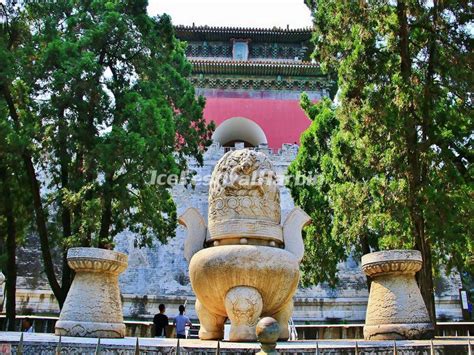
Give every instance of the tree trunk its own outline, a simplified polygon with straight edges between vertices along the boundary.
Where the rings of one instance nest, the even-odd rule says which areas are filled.
[[[371,252],[370,247],[367,236],[365,235],[360,238],[360,240],[362,253],[363,255],[367,254]],[[366,276],[366,280],[367,286],[368,291],[370,292],[371,284],[372,280],[370,276]]]
[[[418,241],[415,244],[415,248],[421,252],[423,259],[423,264],[422,269],[418,272],[416,276],[418,285],[420,289],[421,293],[426,305],[430,318],[434,325],[436,326],[436,312],[435,305],[434,290],[432,270],[432,263],[431,248],[428,242],[426,241],[423,229]],[[424,220],[420,220],[419,224],[423,224]],[[425,227],[422,226],[418,228]]]
[[[15,222],[13,216],[9,216],[7,219],[7,239],[6,248],[7,252],[6,275],[6,307],[7,331],[15,331],[16,307],[16,288],[17,276],[16,253],[16,237]]]
[[[40,246],[46,275],[50,286],[61,308],[65,300],[65,296],[56,278],[51,252],[45,214],[42,204],[40,190],[40,184],[37,178],[36,173],[30,152],[26,148],[22,154],[22,158],[25,168],[26,174],[30,183],[30,186],[33,199],[33,205],[35,213],[35,220],[37,229],[40,239]],[[17,130],[20,130],[20,121],[15,107],[14,102],[8,87],[3,84],[1,91],[7,103],[10,115],[15,124]]]
[[[62,292],[64,296],[64,301],[67,296],[74,277],[74,273],[72,269],[69,266],[67,260],[67,251],[66,249],[63,253],[62,258],[62,267],[61,286]]]
[[[417,221],[420,238],[415,244],[415,248],[421,252],[423,257],[423,267],[417,275],[417,281],[419,286],[433,324],[436,326],[436,315],[433,278],[432,269],[432,261],[431,246],[428,238],[425,233],[425,221],[423,217],[423,212],[420,206],[417,216],[422,216]],[[433,79],[435,70],[434,67],[437,54],[436,39],[438,16],[438,0],[433,0],[433,20],[434,30],[431,34],[428,47],[428,62],[425,83],[422,110],[422,122],[421,126],[422,132],[422,145],[425,150],[428,149],[426,143],[429,138],[429,134],[431,125],[431,109],[433,106],[431,91],[433,83]],[[421,185],[428,183],[427,178],[429,168],[425,161],[421,161],[420,182]]]
[[[3,214],[6,220],[7,228],[6,250],[7,256],[5,275],[6,281],[6,330],[11,331],[15,331],[16,310],[16,285],[17,277],[16,254],[16,227],[15,223],[13,202],[9,185],[6,168],[0,165],[0,179],[2,183],[2,193],[4,200],[4,209]]]
[[[101,248],[107,247],[106,246],[109,235],[109,231],[112,221],[112,198],[113,178],[114,172],[108,174],[104,183],[103,190],[104,190],[103,195],[103,205],[101,221],[101,225],[99,235],[99,243],[98,247]]]
[[[59,145],[60,167],[61,185],[62,189],[69,189],[69,166],[70,160],[67,153],[67,136],[66,129],[63,124],[64,116],[64,109],[62,109],[59,115],[60,121],[58,135]],[[63,251],[62,260],[62,266],[61,289],[66,298],[69,291],[73,278],[73,272],[69,266],[67,260],[67,249]],[[72,235],[71,215],[70,207],[64,206],[62,199],[59,203],[61,209],[62,231],[63,240],[65,240]]]
[[[50,286],[59,304],[59,307],[62,308],[66,296],[63,292],[59,284],[55,274],[54,266],[51,251],[51,246],[49,240],[46,222],[46,218],[44,212],[41,199],[39,183],[37,179],[35,170],[31,158],[26,151],[23,155],[23,159],[27,170],[27,174],[29,179],[33,197],[33,202],[35,213],[36,224],[40,240],[40,246],[42,254],[45,271]]]
[[[425,234],[425,230],[423,210],[420,199],[421,183],[422,181],[418,139],[417,134],[417,120],[416,111],[413,105],[405,111],[400,113],[405,122],[405,134],[406,150],[408,166],[407,177],[409,188],[409,192],[408,201],[413,235],[415,242],[415,248],[421,252],[423,260],[423,267],[417,275],[418,284],[425,303],[427,307],[430,318],[434,325],[436,324],[436,319],[433,286],[431,251],[429,243]],[[405,2],[402,0],[397,2],[397,15],[399,23],[399,36],[400,56],[401,62],[400,66],[401,74],[404,80],[404,84],[409,87],[411,79],[411,60],[409,46],[409,32]]]

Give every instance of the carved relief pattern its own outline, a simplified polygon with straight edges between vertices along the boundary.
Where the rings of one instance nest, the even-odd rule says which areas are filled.
[[[57,343],[27,343],[23,345],[23,355],[55,354]],[[64,344],[61,351],[62,355],[71,354],[91,354],[95,353],[96,345],[76,344]],[[369,345],[364,345],[364,349],[363,353],[369,355],[393,354],[393,344],[381,343],[373,343]],[[131,346],[115,345],[103,345],[101,348],[101,354],[128,355],[135,354],[135,347]],[[176,346],[140,346],[140,350],[149,355],[172,355],[176,354]],[[424,352],[430,353],[430,345],[414,345],[410,342],[402,343],[398,344],[398,349],[402,352],[408,354]],[[194,346],[192,348],[181,344],[180,353],[184,355],[207,354],[215,353],[214,349],[203,346],[202,348]],[[225,348],[221,345],[220,354],[239,355],[255,354],[255,350],[252,346],[246,349],[229,347]],[[314,354],[316,349],[314,344],[309,344],[305,347],[301,345],[295,346],[295,349],[287,349],[280,354]],[[465,345],[456,346],[443,344],[435,347],[435,354],[447,354],[449,350],[454,351],[458,350],[460,354],[466,349]],[[324,348],[324,355],[339,355],[347,353],[347,344],[340,347]],[[18,354],[17,344],[12,344],[12,354]]]
[[[59,318],[55,325],[55,333],[64,335],[98,337],[105,338],[123,337],[125,333],[125,326],[123,322],[122,305],[118,280],[118,275],[127,268],[128,255],[116,251],[94,248],[71,248],[68,252],[68,264],[77,272],[67,296]]]
[[[366,275],[373,277],[382,274],[396,273],[401,274],[413,274],[420,270],[422,266],[422,259],[420,251],[406,250],[392,250],[390,251],[383,251],[366,254],[362,258],[362,268]]]
[[[275,174],[270,160],[262,153],[250,150],[237,150],[226,154],[217,164],[212,175],[209,193],[209,221],[220,220],[224,217],[234,217],[247,218],[258,217],[280,223],[280,197]]]
[[[251,43],[249,47],[249,58],[287,59],[293,60],[296,57],[301,57],[308,49],[300,44],[284,43],[257,43],[253,44]],[[225,57],[232,58],[232,46],[231,42],[189,42],[185,52],[188,57]]]
[[[56,354],[57,348],[57,343],[27,343],[23,345],[23,355]],[[65,355],[68,354],[74,355],[79,354],[94,354],[97,346],[92,344],[64,344],[63,342],[60,353]],[[100,352],[102,354],[126,355],[135,354],[135,346],[117,345],[107,345],[101,345]],[[176,347],[164,346],[159,347],[155,346],[141,346],[140,350],[146,350],[146,354],[161,355],[176,354]],[[12,347],[12,354],[19,354],[17,344]]]
[[[204,76],[205,77],[192,77],[191,81],[193,85],[199,88],[233,89],[243,89],[266,90],[276,89],[277,90],[311,91],[320,91],[329,89],[332,84],[327,78],[312,78],[311,80],[299,79],[300,80],[294,79],[290,80],[284,79],[280,80],[274,79],[266,79],[228,78]]]
[[[255,326],[257,321],[260,314],[257,314],[257,304],[258,300],[254,297],[245,297],[247,298],[236,299],[232,301],[232,308],[231,312],[234,318],[238,324],[245,324],[249,326]]]
[[[422,265],[422,261],[412,261],[414,260],[407,261],[390,261],[380,262],[369,264],[363,265],[362,269],[367,275],[372,277],[380,274],[393,273],[407,274],[411,273],[415,273],[421,269]]]
[[[423,338],[434,331],[420,291],[415,281],[415,273],[421,269],[422,263],[421,252],[414,250],[391,250],[375,252],[367,254],[362,257],[362,270],[372,278],[364,329],[364,339],[388,340],[397,339],[412,339]]]
[[[232,46],[230,42],[189,42],[186,51],[186,56],[191,57],[232,57]]]
[[[74,271],[97,271],[118,274],[124,271],[128,264],[128,256],[125,254],[113,251],[103,249],[91,248],[71,248],[68,252],[68,264]]]
[[[229,290],[226,296],[225,304],[228,315],[233,324],[245,325],[251,327],[255,327],[261,314],[263,305],[262,297],[256,289],[251,287],[240,286]]]

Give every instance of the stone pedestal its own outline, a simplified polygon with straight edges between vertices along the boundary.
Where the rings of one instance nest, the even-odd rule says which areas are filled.
[[[56,335],[85,337],[120,338],[125,336],[125,326],[123,322],[122,306],[118,281],[118,275],[126,269],[128,256],[122,253],[109,250],[93,248],[71,248],[68,252],[68,265],[76,272],[75,277],[55,328]]]
[[[202,340],[222,339],[224,324],[228,317],[231,321],[230,341],[256,341],[255,328],[260,317],[270,316],[276,319],[280,324],[280,339],[287,340],[289,336],[288,331],[288,322],[293,309],[293,302],[292,297],[297,288],[299,277],[299,268],[297,259],[290,253],[282,249],[262,246],[242,245],[227,245],[203,249],[194,255],[190,264],[190,278],[197,298],[196,309],[201,325],[199,335]]]
[[[387,340],[432,338],[434,330],[421,294],[415,279],[415,273],[421,269],[422,265],[421,252],[413,250],[392,250],[367,254],[362,257],[362,269],[372,280],[364,329],[364,338],[368,340]]]
[[[185,256],[189,263],[189,274],[191,283],[196,296],[196,309],[201,325],[199,337],[204,340],[222,340],[225,320],[230,319],[231,325],[229,341],[256,341],[255,328],[260,317],[271,316],[279,324],[277,338],[288,340],[288,322],[293,310],[293,296],[296,291],[299,279],[299,265],[304,253],[304,245],[301,233],[302,229],[310,220],[309,216],[299,208],[294,208],[281,226],[280,194],[275,172],[271,163],[265,154],[245,149],[228,152],[217,163],[210,182],[208,224],[195,208],[188,209],[178,220],[188,229],[188,236],[185,242]]]

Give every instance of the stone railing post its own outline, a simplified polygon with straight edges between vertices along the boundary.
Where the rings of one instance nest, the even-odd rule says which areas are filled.
[[[257,339],[261,345],[261,351],[256,354],[259,355],[275,355],[279,353],[276,350],[277,341],[279,337],[280,331],[280,327],[278,322],[274,318],[270,317],[263,317],[257,324],[256,329],[256,333]]]

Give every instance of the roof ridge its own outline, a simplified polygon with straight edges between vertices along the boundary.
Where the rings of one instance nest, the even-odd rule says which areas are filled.
[[[304,32],[313,32],[313,27],[289,28],[274,27],[272,28],[247,27],[227,26],[217,26],[201,25],[197,26],[193,25],[174,25],[175,29],[193,31],[203,31],[228,32],[264,32],[262,33],[275,32],[293,33]]]
[[[187,57],[187,61],[206,64],[232,64],[255,65],[266,65],[270,64],[279,65],[285,65],[308,66],[318,66],[320,64],[307,61],[294,61],[290,60],[286,61],[280,60],[282,61],[266,60],[235,60],[231,59],[227,60],[217,59],[195,58],[191,57]]]

